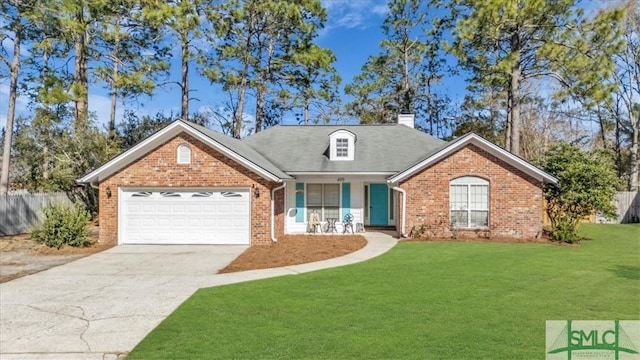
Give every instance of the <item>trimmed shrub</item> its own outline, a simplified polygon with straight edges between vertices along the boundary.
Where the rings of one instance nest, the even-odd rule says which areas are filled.
[[[575,145],[561,144],[551,148],[545,155],[544,164],[544,169],[558,178],[557,184],[547,184],[544,190],[544,196],[547,201],[547,211],[552,227],[551,234],[554,239],[561,242],[574,243],[582,240],[578,233],[578,227],[581,219],[598,211],[610,217],[615,217],[616,213],[612,202],[619,182],[610,154],[605,151],[598,150],[591,152],[585,152]]]
[[[31,232],[31,238],[38,243],[42,243],[50,247],[61,248],[64,244],[76,247],[85,247],[91,244],[89,225],[91,218],[90,214],[85,210],[78,206],[50,205],[43,210],[44,219],[41,226]]]

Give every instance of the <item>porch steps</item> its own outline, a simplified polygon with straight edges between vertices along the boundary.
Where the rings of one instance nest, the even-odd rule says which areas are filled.
[[[386,230],[396,230],[396,227],[394,226],[365,226],[365,230],[367,231]]]

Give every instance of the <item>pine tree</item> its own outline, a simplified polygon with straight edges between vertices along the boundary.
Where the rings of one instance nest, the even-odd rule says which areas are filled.
[[[430,15],[427,2],[420,0],[394,0],[389,2],[389,12],[382,25],[384,37],[380,44],[381,54],[369,57],[362,67],[362,72],[354,78],[352,82],[345,87],[345,92],[356,98],[346,106],[348,112],[359,119],[361,123],[395,123],[398,113],[413,113],[426,120],[424,125],[416,124],[423,130],[435,135],[443,133],[446,121],[449,98],[438,93],[437,87],[442,79],[446,68],[440,43],[442,39],[442,20]]]
[[[576,0],[493,0],[489,1],[467,0],[452,0],[444,3],[450,10],[453,21],[453,40],[450,49],[458,58],[462,66],[472,72],[472,82],[497,85],[508,89],[506,146],[514,154],[520,153],[520,107],[523,97],[521,91],[524,82],[530,79],[547,77],[554,80],[563,87],[558,95],[573,96],[586,103],[605,99],[610,96],[611,86],[605,81],[611,77],[614,65],[611,56],[621,47],[620,34],[618,23],[623,13],[619,10],[602,11],[592,19],[587,19],[581,10],[576,7]]]

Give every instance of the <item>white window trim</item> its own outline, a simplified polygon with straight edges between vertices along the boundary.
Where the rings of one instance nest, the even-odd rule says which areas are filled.
[[[333,132],[329,135],[330,141],[330,161],[350,161],[354,160],[355,156],[355,148],[356,136],[351,132],[347,130],[342,129]],[[338,156],[338,140],[347,140],[346,146],[347,152],[346,156],[342,155]],[[343,149],[345,147],[340,147]]]
[[[182,144],[178,146],[176,151],[177,155],[177,163],[180,164],[191,164],[191,149],[188,145],[184,144]],[[187,152],[184,155],[183,152]],[[183,158],[187,157],[187,159]]]
[[[450,207],[449,214],[451,227],[458,229],[488,229],[490,222],[490,184],[488,180],[474,176],[463,176],[450,181],[449,188],[450,199],[449,200]],[[467,203],[464,209],[454,209],[451,200],[451,192],[453,186],[466,186],[467,190]],[[471,186],[483,186],[487,188],[486,208],[474,208],[471,204]],[[471,213],[474,211],[483,211],[487,213],[487,225],[479,226],[470,226],[471,222]],[[467,216],[467,226],[454,226],[452,214],[453,211],[465,211]]]

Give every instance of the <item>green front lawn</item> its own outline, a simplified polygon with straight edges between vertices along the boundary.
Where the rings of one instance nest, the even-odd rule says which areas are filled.
[[[584,225],[581,232],[589,238],[578,247],[532,244],[448,242],[401,243],[388,253],[364,263],[295,276],[289,276],[200,290],[180,307],[134,349],[127,359],[230,358],[264,359],[269,358],[298,359],[302,358],[335,359],[349,358],[488,359],[544,358],[545,342],[545,320],[584,319],[640,319],[640,225]]]

